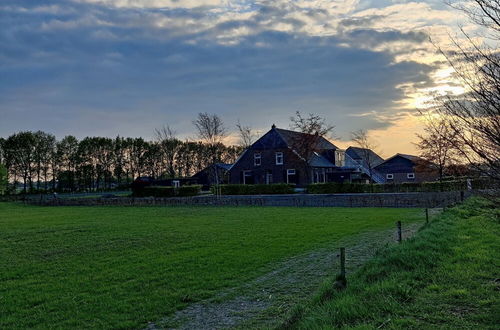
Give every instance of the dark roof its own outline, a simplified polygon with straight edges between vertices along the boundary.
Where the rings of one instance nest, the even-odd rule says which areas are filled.
[[[368,158],[372,161],[372,167],[374,167],[384,162],[384,159],[374,152],[373,150],[364,148],[354,147],[350,147],[346,149],[346,154],[348,154],[353,160],[358,161],[362,161],[364,166],[368,165],[367,157]]]
[[[423,159],[417,156],[405,154],[401,154],[399,153],[392,157],[399,156],[409,160],[413,162],[417,162],[422,160]]]
[[[194,178],[204,175],[205,175],[206,172],[210,170],[213,170],[214,165],[209,165],[200,171],[196,173],[191,177]],[[229,171],[233,164],[220,163],[216,163],[215,166],[216,167],[223,170]]]
[[[283,149],[291,147],[298,141],[311,137],[312,135],[304,133],[288,130],[277,128],[273,126],[273,128],[256,141],[250,148],[253,149]],[[338,149],[337,147],[323,137],[318,138],[318,143],[317,150],[333,150]]]
[[[336,167],[335,164],[334,164],[323,156],[319,154],[316,152],[314,152],[309,161],[309,165],[313,167]]]
[[[276,131],[283,139],[288,146],[293,145],[295,141],[313,136],[310,134],[304,133],[278,128],[273,128],[271,129]],[[317,149],[324,150],[335,149],[339,149],[326,139],[323,137],[319,137]]]
[[[232,166],[234,164],[218,163],[217,162],[216,166],[225,170],[229,170]]]
[[[408,160],[415,164],[418,162],[420,162],[424,161],[422,158],[417,156],[405,154],[398,153],[393,156],[387,159],[381,163],[377,165],[377,167],[388,162],[397,157],[400,157]]]

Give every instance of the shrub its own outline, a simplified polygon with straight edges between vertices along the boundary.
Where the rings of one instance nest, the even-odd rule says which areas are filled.
[[[182,186],[177,188],[170,186],[149,186],[145,187],[137,188],[133,190],[133,197],[158,197],[162,198],[167,197],[175,197],[177,196],[182,197],[191,196],[195,196],[199,194],[201,190],[201,186],[197,185],[191,186]]]
[[[396,184],[376,184],[346,183],[328,183],[310,184],[307,188],[308,192],[314,194],[337,193],[383,193],[406,192],[428,192],[451,191],[456,191],[467,190],[467,180],[456,180],[454,181],[432,182],[427,182],[419,183],[415,182]],[[492,188],[492,184],[484,179],[474,179],[471,183],[473,189],[485,189]]]
[[[230,184],[226,185],[220,185],[222,195],[248,195],[271,194],[290,194],[294,193],[294,189],[295,185],[291,184],[257,184],[253,185],[237,184]],[[214,191],[214,188],[211,189]]]
[[[366,190],[368,185],[357,183],[318,183],[316,184],[312,184],[308,186],[308,192],[314,194],[337,193],[360,193],[367,192]]]
[[[190,196],[195,196],[201,193],[201,185],[190,185],[188,186],[182,186],[176,190],[177,192],[177,196],[183,197]]]

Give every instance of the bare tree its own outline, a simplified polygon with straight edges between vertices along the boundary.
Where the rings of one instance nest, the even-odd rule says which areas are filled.
[[[165,164],[166,172],[171,178],[175,177],[177,172],[175,166],[179,151],[181,147],[182,142],[176,138],[176,132],[167,125],[159,129],[155,129],[156,140],[160,149],[161,154]]]
[[[220,195],[221,191],[219,186],[220,180],[219,169],[218,171],[217,163],[220,159],[221,150],[223,146],[222,141],[227,135],[227,131],[221,118],[217,114],[199,113],[197,119],[193,122],[198,132],[198,137],[208,145],[210,163],[209,164],[212,168],[211,174],[216,186],[216,195]]]
[[[334,126],[327,123],[324,118],[314,114],[310,114],[305,118],[298,110],[294,116],[290,117],[291,122],[290,127],[292,130],[304,133],[296,136],[292,142],[292,147],[304,161],[304,171],[309,182],[312,176],[310,162],[312,159],[315,152],[320,151],[322,139],[333,133]]]
[[[361,129],[351,133],[351,138],[354,143],[361,149],[360,151],[362,159],[362,164],[368,171],[370,183],[373,183],[374,168],[378,163],[379,159],[376,155],[375,151],[378,147],[375,141],[370,138],[366,130]]]
[[[427,117],[424,129],[425,135],[417,134],[419,141],[415,144],[420,151],[420,157],[437,167],[439,175],[439,180],[442,181],[446,169],[449,167],[460,163],[460,151],[463,147],[457,137],[457,133],[450,125],[447,119],[443,118],[438,119],[430,117]]]
[[[454,133],[454,139],[449,140],[467,162],[478,170],[496,181],[500,180],[500,52],[498,48],[498,41],[500,41],[500,0],[474,0],[470,2],[458,1],[448,1],[452,6],[466,13],[472,22],[482,27],[482,39],[491,41],[480,44],[474,41],[474,36],[470,35],[462,29],[463,34],[467,42],[462,42],[454,39],[455,48],[452,52],[440,49],[441,53],[445,56],[466,89],[466,93],[459,96],[448,96],[443,99],[439,99],[435,110],[448,120],[449,126]]]
[[[203,113],[199,113],[197,119],[193,123],[197,130],[197,134],[199,139],[206,143],[211,145],[215,145],[222,142],[222,141],[227,135],[227,131],[222,120],[218,115],[214,114]]]
[[[240,138],[239,145],[246,149],[246,148],[250,147],[253,143],[255,138],[255,134],[249,126],[245,126],[241,124],[239,120],[238,121],[236,125],[236,126],[238,130],[239,138]]]

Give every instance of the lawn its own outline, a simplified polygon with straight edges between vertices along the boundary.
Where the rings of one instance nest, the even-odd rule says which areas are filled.
[[[404,222],[423,221],[422,209],[321,208],[193,207],[42,207],[0,202],[0,328],[140,328],[198,300],[210,297],[219,290],[237,285],[271,270],[276,263],[287,258],[363,232],[391,228],[398,219]]]
[[[333,289],[332,281],[325,284],[323,289],[309,305],[298,307],[283,328],[316,329],[329,328],[360,329],[388,328],[393,329],[498,329],[500,322],[500,211],[490,202],[474,198],[463,205],[448,210],[422,229],[417,236],[399,246],[394,246],[381,251],[378,255],[348,279],[348,290],[338,292]]]

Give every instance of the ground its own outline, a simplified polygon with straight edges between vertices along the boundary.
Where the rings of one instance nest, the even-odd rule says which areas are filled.
[[[223,314],[236,305],[244,306],[228,318],[222,316],[220,321],[227,326],[268,324],[270,319],[284,317],[294,301],[310,297],[336,263],[335,252],[341,244],[352,248],[352,268],[357,267],[379,246],[393,240],[395,222],[402,219],[404,228],[413,229],[424,220],[423,209],[324,208],[187,207],[40,207],[0,202],[0,328],[45,328],[57,326],[63,328],[153,328],[165,326],[186,326],[184,317],[192,311],[219,311]],[[275,292],[266,292],[278,282],[282,283]],[[269,299],[264,300],[259,290]]]

